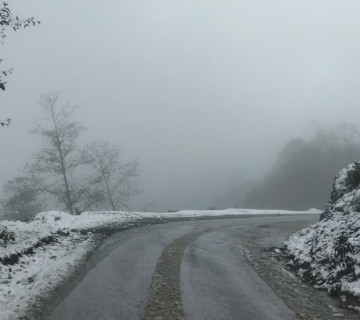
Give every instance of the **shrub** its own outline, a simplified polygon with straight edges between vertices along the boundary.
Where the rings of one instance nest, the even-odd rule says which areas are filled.
[[[15,241],[15,233],[10,231],[9,231],[7,227],[1,227],[0,225],[0,246],[2,247],[6,247],[8,242],[13,241]]]
[[[347,191],[351,191],[360,186],[360,162],[355,162],[352,169],[348,171],[347,176],[345,182],[347,187]]]
[[[354,253],[354,246],[350,243],[349,238],[347,232],[343,231],[339,237],[335,239],[334,244],[335,257],[339,262],[340,266],[341,265],[343,264],[346,268],[346,270],[350,269],[353,266],[354,262],[352,258],[348,255]]]

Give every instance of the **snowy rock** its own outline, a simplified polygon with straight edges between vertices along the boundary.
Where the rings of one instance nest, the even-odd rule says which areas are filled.
[[[356,162],[349,165],[338,173],[335,178],[329,202],[325,212],[321,215],[320,220],[332,217],[335,212],[339,212],[348,213],[352,211],[360,211],[360,190],[359,186],[360,182],[360,162]]]
[[[336,175],[329,203],[325,211],[321,216],[319,222],[290,236],[285,243],[285,248],[289,257],[293,262],[292,268],[315,287],[327,290],[329,294],[337,294],[341,292],[348,293],[356,296],[360,296],[360,163],[355,162],[343,169]]]

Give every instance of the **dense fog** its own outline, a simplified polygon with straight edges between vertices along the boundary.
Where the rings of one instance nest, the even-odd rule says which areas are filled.
[[[348,123],[344,123],[336,127],[319,130],[313,138],[307,141],[300,138],[291,140],[286,144],[278,155],[273,168],[269,174],[260,182],[256,183],[246,194],[242,204],[249,207],[276,209],[282,208],[289,209],[303,210],[307,208],[314,208],[324,209],[329,199],[330,191],[332,188],[334,177],[337,172],[348,164],[360,160],[360,135],[356,125]]]
[[[21,175],[27,163],[31,162],[44,144],[39,136],[30,133],[44,116],[39,102],[42,94],[59,92],[59,105],[79,105],[71,118],[86,128],[78,137],[77,144],[81,149],[93,141],[104,141],[121,150],[121,159],[126,163],[136,160],[139,192],[129,201],[129,210],[168,210],[243,207],[294,209],[323,208],[328,199],[334,174],[346,164],[360,159],[359,131],[355,123],[360,116],[358,83],[360,74],[359,70],[360,38],[359,1],[338,2],[329,0],[290,2],[285,0],[225,1],[188,0],[184,1],[93,1],[17,0],[9,3],[11,10],[20,17],[35,17],[42,24],[14,32],[10,30],[1,48],[1,69],[14,68],[14,72],[6,78],[6,91],[0,91],[1,119],[12,118],[11,126],[1,128],[2,154],[0,162],[2,188],[11,179]],[[54,209],[55,204],[44,199],[44,209]]]

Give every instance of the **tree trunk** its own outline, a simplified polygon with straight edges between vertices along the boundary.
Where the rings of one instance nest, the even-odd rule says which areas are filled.
[[[60,165],[65,187],[66,197],[66,201],[67,211],[68,209],[70,214],[74,214],[73,203],[70,190],[66,172],[65,161],[63,154],[59,137],[58,128],[56,120],[53,109],[53,105],[51,108],[51,114],[55,129],[56,147],[58,151],[59,155]]]
[[[106,186],[106,190],[108,195],[111,206],[113,211],[116,211],[117,209],[114,203],[110,189],[108,180],[103,170],[102,171],[102,175]]]

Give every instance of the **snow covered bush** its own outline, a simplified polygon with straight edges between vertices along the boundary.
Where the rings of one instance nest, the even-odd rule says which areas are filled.
[[[359,187],[360,181],[360,163],[358,162],[356,162],[352,164],[351,169],[348,170],[347,173],[345,181],[347,186],[348,190],[352,190],[358,187]]]
[[[327,208],[321,216],[320,220],[331,217],[334,212],[341,212],[348,213],[352,211],[360,212],[360,187],[359,189],[360,181],[360,162],[356,162],[349,165],[345,168],[340,171],[336,176],[334,181],[333,188]]]
[[[343,169],[336,175],[333,186],[330,199],[326,209],[322,214],[319,222],[290,236],[285,243],[285,248],[289,258],[288,266],[296,271],[298,275],[302,277],[317,288],[326,289],[329,293],[334,294],[342,292],[357,296],[360,296],[360,162],[355,162]]]
[[[0,246],[6,248],[8,242],[13,241],[15,241],[15,233],[8,230],[8,228],[3,226],[0,226]]]

